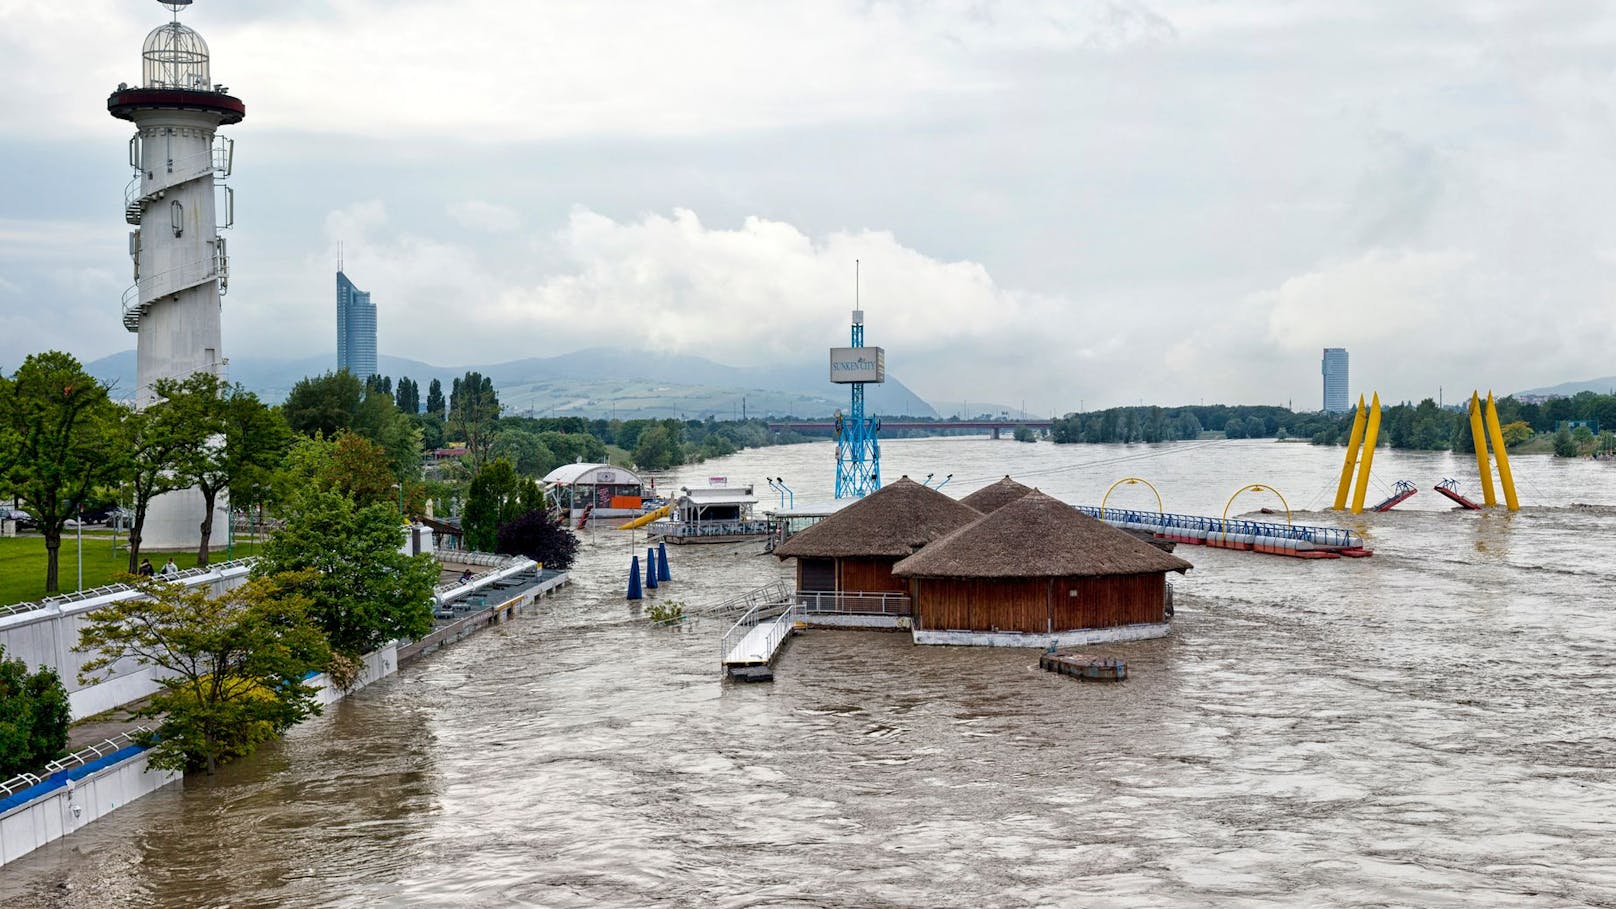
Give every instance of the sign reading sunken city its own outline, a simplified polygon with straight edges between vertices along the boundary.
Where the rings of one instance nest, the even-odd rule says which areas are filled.
[[[835,383],[883,383],[885,378],[884,348],[879,347],[841,347],[830,349],[830,382]]]

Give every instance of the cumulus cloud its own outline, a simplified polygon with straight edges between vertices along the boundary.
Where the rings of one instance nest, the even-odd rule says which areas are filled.
[[[515,210],[506,206],[479,200],[451,202],[446,208],[446,212],[455,222],[468,229],[492,233],[502,233],[516,230],[522,225],[521,217]]]

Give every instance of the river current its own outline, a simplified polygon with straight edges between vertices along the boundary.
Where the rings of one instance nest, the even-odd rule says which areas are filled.
[[[1413,480],[1423,491],[1388,515],[1328,514],[1343,449],[1254,441],[1125,446],[1059,446],[973,439],[887,441],[884,478],[955,475],[944,491],[960,496],[1007,473],[1071,502],[1098,504],[1114,480],[1139,475],[1156,486],[1168,511],[1219,515],[1244,483],[1270,484],[1286,496],[1298,522],[1354,527],[1376,553],[1367,560],[1309,561],[1180,546],[1196,568],[1180,579],[1171,637],[1099,648],[1129,661],[1129,681],[1092,685],[1038,671],[1036,650],[913,646],[903,633],[810,631],[787,643],[772,686],[721,681],[717,622],[654,628],[622,596],[630,556],[645,538],[603,529],[589,533],[571,587],[536,611],[407,666],[216,776],[188,778],[0,870],[0,906],[12,907],[469,907],[1616,906],[1616,463],[1516,457],[1522,511],[1456,512],[1429,487],[1454,475],[1475,495],[1475,461],[1446,454],[1378,452],[1373,503],[1395,479]],[[775,503],[763,477],[784,476],[801,505],[830,498],[833,449],[822,443],[745,452],[678,472],[662,488],[722,475]],[[782,566],[753,545],[669,548],[675,581],[655,594],[699,606],[785,575]],[[1109,504],[1155,509],[1148,487],[1118,486]],[[1229,514],[1282,505],[1270,492],[1237,496]]]

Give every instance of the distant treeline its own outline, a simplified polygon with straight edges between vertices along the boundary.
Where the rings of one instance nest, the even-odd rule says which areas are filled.
[[[1324,445],[1345,445],[1350,434],[1354,414],[1298,413],[1279,406],[1199,406],[1173,407],[1121,407],[1085,413],[1071,413],[1054,421],[1051,436],[1056,443],[1105,443],[1160,442],[1200,438],[1205,433],[1219,433],[1228,438],[1297,438]],[[1554,451],[1564,456],[1616,448],[1616,396],[1582,392],[1575,396],[1528,404],[1507,396],[1496,403],[1506,444],[1512,447],[1544,434],[1555,436]],[[1472,446],[1468,411],[1442,408],[1429,398],[1415,404],[1382,405],[1381,443],[1399,449],[1470,451]]]

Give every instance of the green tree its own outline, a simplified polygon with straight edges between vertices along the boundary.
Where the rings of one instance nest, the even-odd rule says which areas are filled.
[[[498,427],[500,408],[497,394],[490,379],[474,371],[468,371],[463,378],[455,380],[450,397],[447,421],[450,433],[466,445],[468,465],[474,474],[489,462]]]
[[[401,377],[398,381],[395,402],[398,410],[408,416],[414,416],[420,412],[420,397],[418,384],[412,379],[408,377]]]
[[[324,637],[307,618],[307,599],[294,592],[302,577],[257,577],[216,597],[206,588],[190,588],[149,578],[134,581],[145,596],[122,600],[90,613],[76,649],[96,655],[85,663],[80,678],[86,681],[123,660],[159,668],[159,691],[134,713],[138,716],[162,718],[151,744],[150,764],[161,769],[213,771],[218,765],[253,752],[256,746],[319,710],[304,676],[327,665],[331,655]]]
[[[494,551],[498,553],[527,556],[549,568],[564,570],[573,565],[579,545],[578,537],[565,524],[558,513],[541,508],[528,511],[499,526]]]
[[[0,481],[21,501],[39,524],[47,554],[45,592],[52,595],[59,590],[59,555],[63,528],[96,487],[115,480],[121,458],[117,426],[118,408],[110,400],[106,389],[86,373],[76,359],[65,353],[54,351],[28,356],[11,379],[0,384]]]
[[[427,414],[443,418],[445,410],[445,401],[440,380],[434,377],[430,382],[425,410]]]
[[[352,427],[363,396],[364,384],[345,369],[315,377],[307,377],[298,381],[293,387],[281,409],[288,425],[296,432],[310,436],[317,434],[332,438],[338,431]]]
[[[493,447],[494,457],[508,459],[520,474],[533,477],[542,477],[561,464],[554,452],[545,445],[538,435],[524,430],[502,429]]]
[[[679,465],[684,460],[678,431],[669,429],[666,425],[658,424],[644,430],[640,433],[633,452],[634,461],[639,468],[647,470],[660,470]]]
[[[1554,456],[1564,458],[1577,457],[1577,447],[1571,432],[1567,427],[1563,426],[1554,434]]]
[[[374,505],[397,505],[397,482],[389,468],[385,453],[377,444],[355,433],[342,431],[333,439],[318,437],[300,439],[287,454],[283,468],[275,480],[283,506],[296,510],[302,492],[312,489],[340,494],[362,508]]]
[[[61,754],[67,742],[71,711],[67,693],[54,669],[45,666],[30,674],[25,661],[5,658],[4,646],[0,646],[0,779],[7,779],[19,773],[37,771]]]
[[[503,458],[496,458],[476,474],[470,482],[463,519],[463,529],[467,546],[477,551],[493,551],[497,543],[499,527],[525,513],[543,507],[542,491],[532,479],[520,476],[510,462]]]
[[[401,483],[418,478],[420,474],[423,436],[421,430],[410,417],[398,411],[391,398],[383,393],[375,391],[366,394],[355,415],[353,430],[376,444],[385,454],[385,462],[394,478]]]
[[[201,443],[208,435],[208,427],[190,422],[170,401],[161,400],[141,411],[124,411],[119,426],[123,456],[120,460],[124,494],[131,507],[132,517],[129,530],[127,572],[134,574],[140,561],[144,526],[151,501],[159,495],[188,486],[178,469],[183,451],[189,446]],[[170,389],[162,380],[154,384],[154,391],[161,397]]]
[[[416,640],[432,628],[432,594],[440,572],[431,555],[408,556],[399,551],[404,538],[396,507],[386,503],[357,508],[352,500],[334,491],[314,488],[304,490],[294,499],[283,529],[273,535],[253,569],[254,576],[264,577],[289,572],[309,572],[293,589],[310,599],[309,613],[337,651],[350,656],[359,656],[393,640]]]
[[[1530,440],[1535,434],[1531,426],[1526,421],[1522,420],[1508,423],[1501,425],[1500,430],[1506,449],[1511,448]]]

